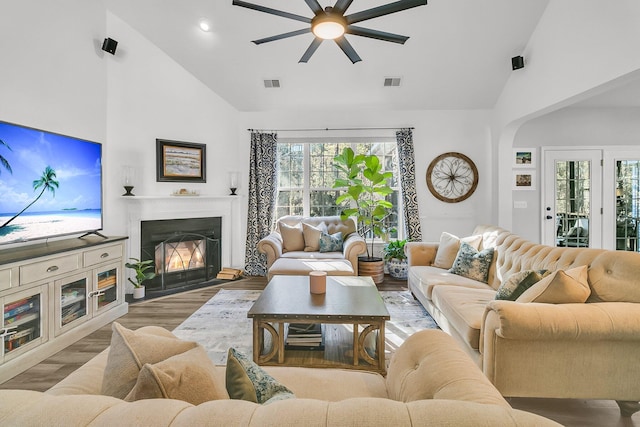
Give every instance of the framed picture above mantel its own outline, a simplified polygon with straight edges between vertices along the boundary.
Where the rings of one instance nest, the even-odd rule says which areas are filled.
[[[206,145],[202,144],[176,141],[160,139],[156,139],[156,156],[157,182],[206,182]]]

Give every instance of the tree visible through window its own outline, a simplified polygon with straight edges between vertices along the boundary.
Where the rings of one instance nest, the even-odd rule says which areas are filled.
[[[357,154],[374,154],[378,156],[384,166],[384,170],[393,172],[393,178],[389,184],[395,191],[386,198],[394,205],[388,226],[397,229],[388,237],[397,238],[398,234],[403,235],[399,221],[401,209],[400,186],[398,171],[397,145],[395,141],[388,142],[354,143],[344,142],[340,143],[328,142],[278,142],[278,159],[279,163],[278,178],[278,193],[276,211],[276,218],[288,215],[319,216],[340,215],[341,207],[336,204],[336,200],[340,194],[340,190],[332,188],[337,172],[333,165],[333,158],[342,152],[345,147],[351,146]]]

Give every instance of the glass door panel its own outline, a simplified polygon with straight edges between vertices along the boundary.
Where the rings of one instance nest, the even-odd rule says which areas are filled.
[[[560,151],[549,150],[545,152],[545,190],[544,194],[545,212],[545,217],[543,236],[543,243],[551,246],[566,247],[601,247],[601,205],[602,201],[601,192],[601,161],[602,155],[600,150]]]
[[[7,297],[3,306],[3,316],[4,328],[7,333],[4,336],[4,354],[6,355],[40,338],[42,333],[41,329],[42,323],[42,302],[41,293],[31,295],[12,299],[14,297]]]
[[[639,251],[638,244],[640,217],[640,160],[617,160],[615,163],[616,179],[615,196],[616,203],[615,246],[616,250],[633,251]]]
[[[88,315],[87,306],[87,279],[85,278],[61,286],[61,290],[60,303],[61,309],[60,326],[62,327],[76,320],[84,317]]]
[[[95,296],[96,304],[96,309],[99,311],[104,309],[117,302],[119,297],[118,292],[118,279],[119,281],[118,272],[119,268],[116,266],[109,266],[97,271],[97,288]]]
[[[556,246],[589,247],[589,221],[591,209],[590,198],[591,166],[589,161],[557,160],[555,164],[556,196],[555,204],[556,210]]]

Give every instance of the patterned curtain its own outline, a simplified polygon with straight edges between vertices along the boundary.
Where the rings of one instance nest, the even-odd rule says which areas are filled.
[[[247,232],[245,258],[245,271],[247,275],[256,276],[263,276],[267,274],[266,263],[266,255],[260,253],[257,249],[258,241],[270,234],[276,202],[277,182],[277,169],[276,165],[277,157],[277,134],[270,133],[251,132],[251,150],[250,154]]]
[[[405,224],[407,240],[412,241],[421,241],[422,237],[420,219],[417,198],[415,180],[415,165],[413,144],[412,137],[412,130],[407,128],[396,131],[397,148],[399,160],[400,178],[405,219]]]

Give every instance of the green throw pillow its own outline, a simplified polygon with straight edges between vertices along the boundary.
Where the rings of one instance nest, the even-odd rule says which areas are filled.
[[[231,399],[236,399],[249,401],[261,404],[271,403],[277,400],[282,400],[295,397],[292,391],[281,384],[255,363],[242,353],[230,347],[228,354],[226,372],[226,385],[227,391]]]
[[[490,268],[493,260],[494,252],[494,248],[488,248],[480,252],[475,249],[466,242],[461,242],[460,248],[457,254],[453,264],[449,272],[458,275],[482,282],[487,283]]]
[[[334,252],[343,250],[343,237],[342,232],[338,232],[333,234],[322,232],[319,242],[319,250],[321,253],[326,252]]]
[[[536,271],[532,270],[525,270],[513,274],[500,285],[497,291],[495,298],[497,300],[507,300],[514,301],[525,291],[544,277],[550,273],[546,270],[540,270]]]

